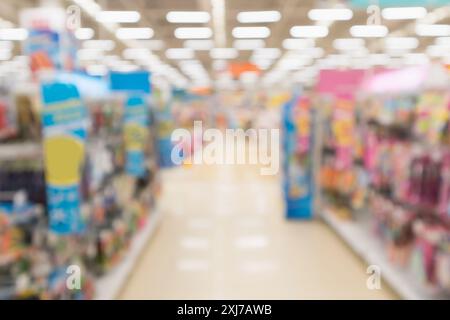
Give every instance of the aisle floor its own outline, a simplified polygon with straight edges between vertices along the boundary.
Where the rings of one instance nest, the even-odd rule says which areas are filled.
[[[258,166],[209,166],[205,165],[170,169],[162,173],[163,189],[160,201],[160,209],[163,215],[160,225],[150,241],[119,298],[124,299],[391,299],[397,296],[383,283],[381,290],[369,290],[366,285],[367,278],[366,267],[325,224],[319,221],[286,221],[283,216],[280,185],[278,178],[260,176]]]

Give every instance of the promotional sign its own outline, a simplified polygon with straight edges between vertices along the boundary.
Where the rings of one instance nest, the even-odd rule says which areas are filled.
[[[144,150],[148,135],[149,118],[148,113],[148,109],[143,98],[140,96],[136,95],[128,98],[128,99],[125,105],[124,116],[124,130],[126,154],[126,173],[135,177],[140,177],[144,175],[145,171],[145,157]]]
[[[139,71],[135,72],[124,73],[118,72],[110,72],[110,82],[111,90],[115,91],[130,92],[139,92],[149,94],[151,93],[150,73],[146,71]]]
[[[85,143],[87,136],[88,113],[81,101],[77,88],[73,85],[57,82],[43,84],[41,88],[43,101],[42,120],[44,143],[45,172],[46,176],[48,209],[50,230],[59,234],[70,234],[82,231],[84,227],[80,210],[81,204],[80,183],[82,170],[85,158]]]
[[[28,36],[23,46],[24,54],[30,57],[30,65],[33,72],[41,70],[75,70],[77,66],[76,61],[76,54],[78,46],[78,42],[73,32],[67,29],[66,24],[66,12],[61,8],[47,7],[35,8],[23,10],[20,15],[21,27],[28,29]]]
[[[282,118],[283,120],[283,145],[285,157],[284,162],[284,188],[286,207],[286,214],[288,218],[311,218],[313,214],[313,203],[314,195],[312,155],[311,149],[313,141],[312,129],[313,127],[311,103],[307,97],[296,97],[284,105]]]

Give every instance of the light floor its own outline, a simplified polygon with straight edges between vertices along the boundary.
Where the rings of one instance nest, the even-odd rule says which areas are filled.
[[[366,286],[366,266],[341,241],[326,225],[318,221],[286,221],[283,216],[280,183],[277,177],[266,177],[259,175],[259,168],[250,166],[205,166],[174,168],[163,173],[163,188],[160,205],[163,215],[160,226],[149,243],[120,296],[121,299],[387,299],[398,298],[383,284],[382,290],[369,290]]]

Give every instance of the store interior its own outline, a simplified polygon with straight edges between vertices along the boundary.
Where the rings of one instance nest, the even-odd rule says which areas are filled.
[[[125,0],[6,0],[0,2],[0,300],[259,299],[450,299],[450,0]]]

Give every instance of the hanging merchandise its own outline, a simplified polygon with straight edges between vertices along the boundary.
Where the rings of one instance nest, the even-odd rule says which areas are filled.
[[[283,108],[283,147],[285,156],[283,165],[284,171],[284,188],[286,208],[286,214],[288,218],[312,218],[314,209],[313,206],[314,197],[313,172],[313,130],[314,126],[313,117],[313,112],[310,100],[305,94],[299,97],[295,97],[286,103]]]
[[[59,234],[70,234],[80,232],[83,228],[83,224],[80,207],[82,201],[80,191],[81,172],[84,164],[85,152],[85,144],[87,136],[87,125],[88,117],[87,110],[81,101],[76,87],[72,85],[61,83],[42,84],[42,98],[44,106],[42,112],[42,120],[44,141],[45,166],[47,187],[48,209],[50,221],[50,230]]]

